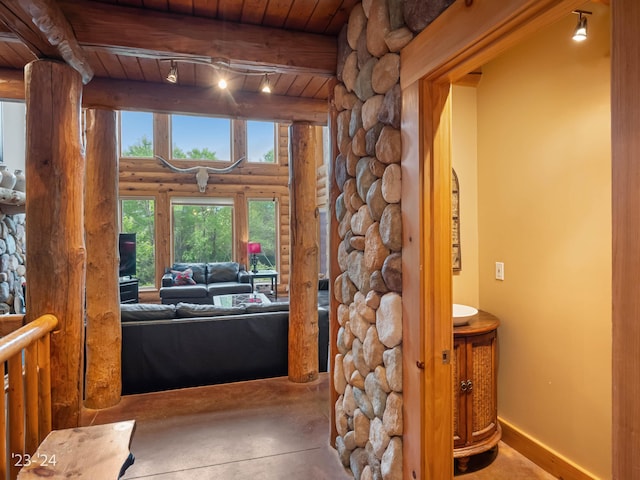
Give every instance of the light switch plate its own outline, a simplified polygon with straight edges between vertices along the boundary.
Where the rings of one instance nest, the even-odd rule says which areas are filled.
[[[498,280],[504,281],[504,263],[502,262],[496,262],[495,265],[495,278]]]

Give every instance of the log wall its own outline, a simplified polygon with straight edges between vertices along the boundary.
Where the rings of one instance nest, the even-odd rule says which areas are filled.
[[[172,172],[156,159],[120,157],[119,176],[119,198],[151,198],[155,200],[156,218],[156,283],[159,287],[164,269],[172,264],[171,219],[171,200],[175,197],[212,198],[232,198],[234,202],[235,243],[234,248],[235,260],[249,267],[246,249],[248,230],[246,223],[248,217],[247,208],[248,200],[260,198],[274,199],[278,202],[279,254],[275,268],[280,272],[278,290],[280,294],[288,293],[290,251],[288,182],[289,174],[288,125],[277,124],[276,135],[276,164],[269,164],[244,162],[232,172],[224,174],[210,174],[206,192],[199,193],[194,174]],[[164,114],[154,114],[154,152],[168,159],[170,149],[169,116]],[[232,120],[232,128],[234,135],[232,156],[234,160],[243,156],[247,150],[246,141],[246,122],[242,120]],[[159,302],[158,289],[151,289],[140,293],[140,302]],[[183,169],[204,163],[200,160],[181,160],[172,162]]]

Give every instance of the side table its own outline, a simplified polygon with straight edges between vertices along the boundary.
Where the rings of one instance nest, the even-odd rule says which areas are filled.
[[[263,270],[256,273],[250,272],[251,274],[250,281],[253,292],[255,289],[254,282],[256,278],[266,278],[270,279],[271,283],[271,290],[274,296],[275,301],[277,301],[277,282],[278,272],[274,270]]]
[[[500,323],[498,318],[487,312],[481,310],[470,320],[468,325],[457,326],[453,328],[454,344],[453,364],[454,376],[454,458],[458,460],[458,467],[461,472],[466,472],[469,456],[492,449],[501,438],[501,428],[497,419],[497,329]]]

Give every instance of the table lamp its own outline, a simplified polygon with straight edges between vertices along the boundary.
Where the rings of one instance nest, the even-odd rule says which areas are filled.
[[[255,275],[258,271],[257,268],[258,260],[258,256],[261,252],[261,244],[257,242],[248,242],[247,246],[249,255],[251,253],[251,258],[250,263],[252,267],[252,271]]]

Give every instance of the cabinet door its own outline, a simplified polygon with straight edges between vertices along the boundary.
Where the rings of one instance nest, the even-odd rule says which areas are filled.
[[[491,436],[496,431],[497,423],[497,380],[496,375],[497,371],[496,344],[496,331],[480,335],[467,337],[467,354],[472,357],[468,364],[470,368],[467,372],[467,378],[473,383],[470,393],[472,398],[471,417],[468,427],[471,432],[470,442],[475,443]]]
[[[461,381],[466,379],[466,341],[464,337],[458,338],[454,337],[454,352],[452,356],[453,368],[453,392],[454,448],[465,447],[467,437],[466,406],[467,396],[460,389]]]

